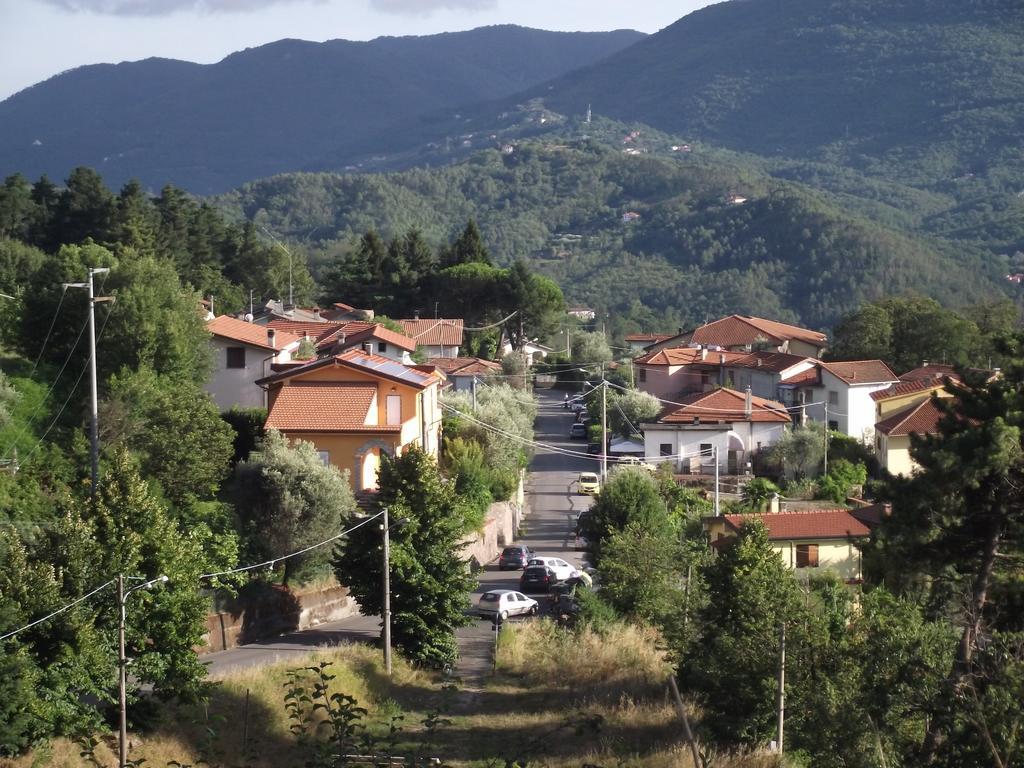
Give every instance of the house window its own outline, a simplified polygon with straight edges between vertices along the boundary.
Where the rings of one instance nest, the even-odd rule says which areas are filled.
[[[384,342],[378,342],[377,349],[378,353],[385,353],[387,350],[387,344]]]
[[[319,459],[324,466],[330,466],[330,456],[328,451],[321,451],[317,451]]]
[[[700,455],[710,460],[713,458],[713,448],[712,444],[700,444],[699,451],[700,449]]]
[[[386,401],[386,412],[387,426],[402,425],[401,406],[401,396],[397,394],[388,394]]]
[[[819,565],[818,548],[818,544],[804,544],[796,546],[796,568],[817,568]]]
[[[837,406],[839,403],[838,391],[828,391],[828,404]]]
[[[828,423],[829,431],[839,431],[839,422],[831,420]]]
[[[670,443],[660,443],[659,450],[660,456],[665,457],[673,455],[673,445]]]
[[[647,378],[647,372],[645,368],[639,368],[639,382],[646,382]]]
[[[246,367],[246,349],[243,347],[228,347],[226,350],[226,368],[236,368],[240,369]]]

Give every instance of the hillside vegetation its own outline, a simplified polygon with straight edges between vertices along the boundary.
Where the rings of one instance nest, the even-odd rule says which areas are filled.
[[[474,217],[499,264],[528,256],[532,266],[556,279],[569,301],[589,304],[602,311],[628,316],[641,325],[696,322],[720,313],[745,312],[800,321],[814,327],[827,326],[868,299],[916,291],[955,305],[1002,296],[998,274],[977,249],[913,236],[844,209],[837,195],[822,195],[802,185],[779,181],[754,164],[705,157],[699,152],[633,156],[610,150],[592,140],[523,143],[511,155],[487,150],[462,163],[438,169],[376,175],[291,174],[253,182],[218,200],[231,211],[312,245],[314,270],[322,271],[351,249],[354,238],[372,228],[390,236],[416,227],[433,243],[446,242],[468,218]],[[743,193],[745,203],[728,203],[729,195]],[[640,214],[633,222],[623,222],[624,213]]]
[[[643,37],[641,33],[625,30],[603,33],[559,33],[508,25],[423,37],[383,37],[369,42],[284,40],[236,53],[211,66],[162,59],[76,68],[19,93],[0,103],[0,175],[20,172],[32,178],[44,173],[59,179],[81,164],[99,168],[110,182],[118,185],[133,177],[154,190],[171,183],[197,193],[221,192],[245,181],[275,173],[308,169],[341,169],[359,155],[386,153],[390,142],[439,108],[450,119],[459,105],[505,96],[599,59]]]

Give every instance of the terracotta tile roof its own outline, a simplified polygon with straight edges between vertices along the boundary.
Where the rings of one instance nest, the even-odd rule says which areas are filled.
[[[266,323],[267,327],[272,327],[279,331],[284,331],[295,335],[300,338],[307,334],[314,342],[332,331],[337,330],[341,324],[328,321],[303,321],[279,318],[275,318]]]
[[[853,385],[875,383],[898,382],[898,378],[885,363],[880,360],[863,360],[859,361],[852,361],[821,363],[822,368],[828,371],[848,384]]]
[[[699,349],[692,347],[677,347],[665,349],[635,358],[634,363],[638,365],[664,365],[668,366],[695,365],[718,366],[723,359],[728,366],[732,361],[745,357],[748,353]]]
[[[629,334],[624,337],[625,342],[636,342],[657,343],[672,338],[674,334],[635,333],[637,334]]]
[[[303,375],[309,372],[334,365],[363,372],[367,374],[404,384],[419,389],[424,389],[443,380],[443,375],[422,371],[387,358],[364,351],[358,348],[352,348],[341,353],[316,360],[289,370],[285,370],[267,377],[257,380],[256,384],[263,385],[272,384]]]
[[[426,363],[439,369],[449,375],[481,375],[501,371],[501,365],[495,362],[473,357],[459,357],[455,358],[430,358]]]
[[[727,347],[751,344],[761,338],[779,343],[791,339],[823,347],[827,344],[827,336],[822,333],[783,323],[762,318],[735,314],[709,323],[694,329],[690,339],[694,343],[717,345]]]
[[[816,365],[806,370],[783,378],[779,381],[779,386],[794,386],[813,385],[820,384],[820,367]]]
[[[418,345],[441,346],[461,346],[462,340],[464,323],[462,319],[403,319],[398,321],[402,326],[405,334],[416,341]]]
[[[930,398],[929,398],[876,423],[875,429],[891,437],[900,436],[906,436],[913,433],[922,435],[938,433],[938,423],[943,414]]]
[[[745,522],[756,519],[761,521],[765,526],[770,540],[817,539],[829,539],[864,538],[870,536],[870,528],[846,510],[832,509],[786,512],[744,515],[724,515],[725,520],[728,526],[738,531]]]
[[[335,342],[340,338],[341,333],[345,333],[346,337],[345,341],[346,345],[358,344],[369,339],[379,340],[393,345],[409,352],[415,351],[417,344],[414,340],[405,335],[393,331],[380,324],[370,324],[359,321],[353,321],[337,332],[333,333],[330,338],[323,340]],[[358,325],[369,325],[361,330],[351,331],[349,327]]]
[[[943,380],[931,379],[918,379],[894,384],[886,389],[875,391],[870,394],[873,401],[879,401],[925,391],[944,388]]]
[[[695,418],[699,418],[700,424],[725,423],[748,420],[745,410],[746,394],[725,388],[721,388],[710,392],[692,394],[680,400],[681,405],[669,405],[659,418],[657,423],[680,424],[692,423]],[[766,422],[789,423],[792,419],[781,403],[752,395],[750,422]]]
[[[729,363],[729,367],[739,367],[755,369],[777,373],[780,373],[799,364],[809,360],[816,362],[813,358],[785,353],[765,351],[760,351],[746,354]]]
[[[961,381],[961,377],[956,371],[953,366],[944,364],[926,364],[926,365],[916,368],[899,376],[900,381],[933,380],[937,379],[940,380],[947,377],[957,381]]]
[[[215,318],[207,322],[206,326],[208,331],[213,335],[228,339],[267,350],[280,349],[300,341],[300,337],[275,328],[275,346],[270,345],[266,326],[258,325],[224,315]]]
[[[331,329],[321,334],[317,339],[317,345],[319,350],[324,350],[339,340],[342,335],[348,336],[360,333],[370,328],[374,325],[372,322],[364,321],[344,321],[331,323]]]
[[[281,387],[273,398],[266,422],[266,428],[287,432],[354,431],[361,432],[400,432],[401,426],[367,424],[367,420],[376,421],[376,413],[371,412],[377,390],[376,385],[336,382],[303,382],[299,381]]]

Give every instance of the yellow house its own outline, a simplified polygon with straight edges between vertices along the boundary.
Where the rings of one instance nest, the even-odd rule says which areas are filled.
[[[765,525],[772,548],[780,555],[784,564],[802,575],[810,575],[818,569],[831,569],[849,584],[860,583],[863,575],[860,549],[857,544],[868,539],[871,530],[865,522],[877,519],[878,509],[865,508],[854,512],[835,509],[710,517],[704,518],[704,527],[715,547],[726,546],[728,539],[736,536],[745,522],[758,519]]]
[[[266,428],[278,430],[291,440],[304,440],[312,443],[320,453],[322,460],[349,472],[354,491],[369,490],[377,488],[377,473],[382,453],[396,456],[411,446],[417,446],[435,457],[438,453],[441,418],[438,402],[438,391],[444,375],[419,369],[358,349],[350,349],[343,353],[282,371],[256,382],[268,390],[268,414]]]
[[[945,387],[944,379],[924,378],[900,382],[884,390],[873,392],[871,396],[875,403],[875,452],[879,465],[893,474],[909,475],[917,468],[909,453],[911,433],[928,434],[936,431],[940,413],[931,401],[932,395],[945,398],[954,396]]]

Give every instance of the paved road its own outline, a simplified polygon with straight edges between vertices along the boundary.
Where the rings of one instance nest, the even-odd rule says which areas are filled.
[[[576,495],[572,483],[583,470],[597,470],[596,457],[568,456],[544,449],[538,449],[531,465],[527,483],[527,504],[531,512],[525,522],[526,532],[521,541],[539,553],[561,557],[577,565],[581,564],[581,554],[574,551],[573,529],[576,515],[591,504],[591,497]],[[380,621],[378,617],[353,616],[342,620],[321,624],[315,628],[203,656],[212,677],[220,677],[242,669],[277,662],[319,646],[328,646],[348,642],[373,642],[380,636]],[[468,687],[478,687],[490,669],[494,636],[490,621],[480,620],[459,631],[460,659],[456,672]],[[538,390],[540,409],[536,425],[536,437],[538,441],[581,453],[585,453],[586,443],[580,440],[569,440],[568,433],[574,417],[562,408],[562,393]],[[480,571],[480,587],[472,596],[474,606],[482,591],[498,588],[518,588],[519,571],[499,572],[495,563]]]

